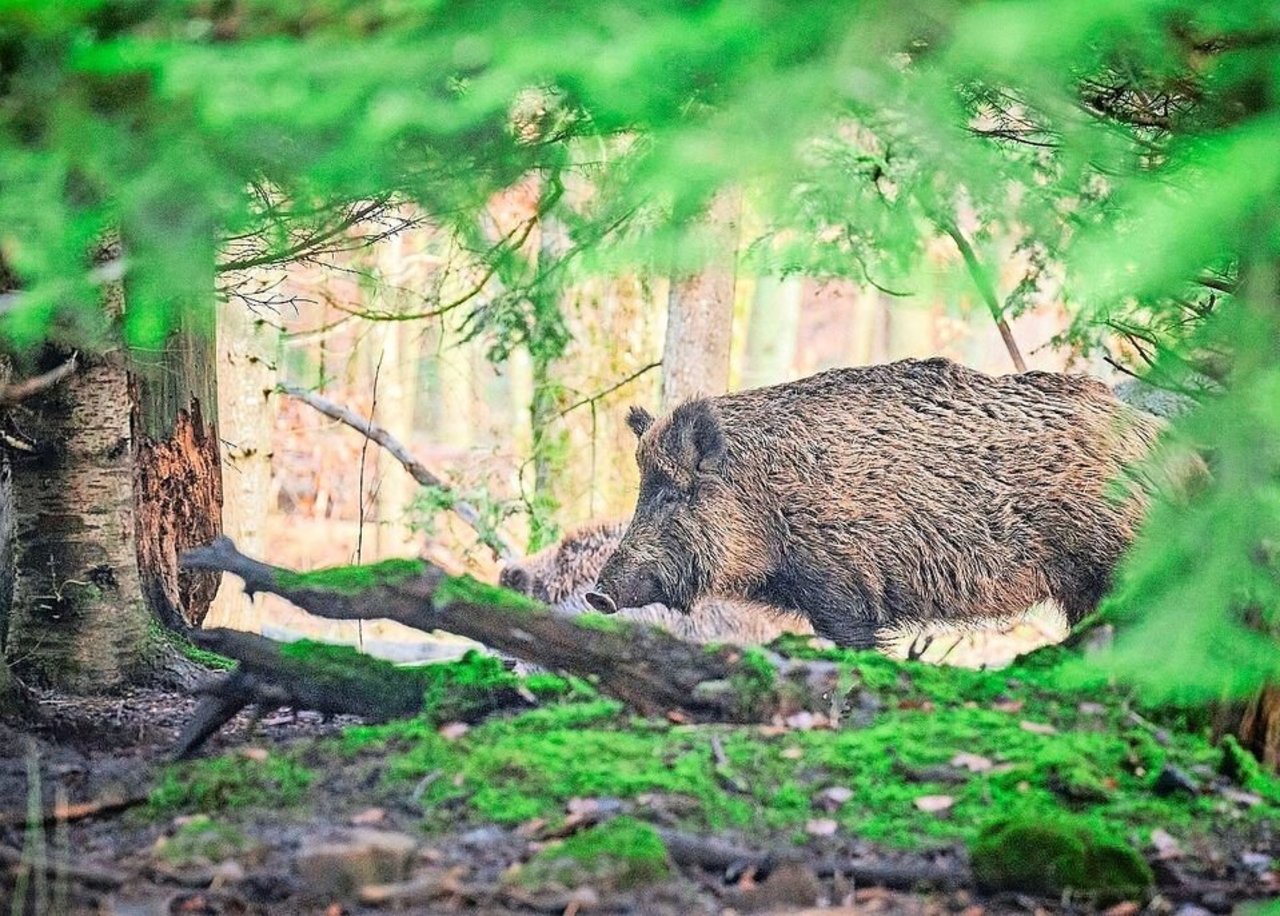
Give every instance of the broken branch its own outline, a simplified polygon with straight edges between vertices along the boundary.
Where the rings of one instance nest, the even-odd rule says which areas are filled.
[[[356,430],[391,454],[420,485],[452,492],[452,488],[439,476],[414,457],[402,443],[386,430],[371,420],[361,416],[350,409],[313,392],[291,385],[281,385],[280,390],[285,394],[307,404],[323,414]],[[499,532],[488,530],[483,524],[479,510],[469,502],[460,498],[453,501],[453,511],[474,530],[499,559],[509,561],[517,556],[515,549]]]

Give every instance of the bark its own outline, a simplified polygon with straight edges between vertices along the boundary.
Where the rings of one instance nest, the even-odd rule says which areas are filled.
[[[1242,746],[1250,751],[1271,771],[1280,773],[1280,686],[1272,684],[1263,687],[1244,707],[1233,730]]]
[[[740,204],[737,195],[725,192],[717,198],[706,218],[704,229],[708,261],[699,273],[671,277],[668,299],[668,314],[663,355],[662,408],[665,412],[694,397],[720,395],[728,390],[735,281],[735,261]]]
[[[243,579],[247,591],[273,593],[318,616],[342,620],[389,619],[423,631],[442,630],[470,638],[540,666],[590,678],[602,692],[619,699],[643,715],[664,716],[683,722],[766,722],[801,709],[830,713],[837,682],[837,666],[824,663],[795,663],[775,658],[764,672],[756,659],[739,649],[688,644],[661,631],[614,619],[602,628],[465,578],[453,578],[428,567],[423,575],[377,585],[355,592],[310,584],[325,577],[308,578],[251,559],[238,552],[229,540],[222,538],[207,547],[188,552],[183,561],[190,568],[227,571]]]
[[[221,535],[222,480],[217,422],[216,343],[211,313],[192,305],[174,310],[178,323],[159,352],[133,350],[130,355],[134,475],[139,575],[145,599],[152,612],[169,627],[180,630],[201,625],[218,590],[217,576],[179,571],[177,560],[182,551]]]
[[[60,384],[43,390],[22,403],[22,430],[39,444],[34,452],[15,456],[13,470],[15,579],[6,654],[17,671],[68,689],[106,690],[128,681],[143,660],[149,615],[140,591],[133,496],[133,458],[129,377],[124,360],[117,355],[83,359],[80,371]],[[50,350],[45,369],[64,362],[68,354]]]
[[[751,308],[742,376],[742,387],[753,388],[783,382],[793,377],[798,332],[800,321],[800,306],[804,288],[803,281],[797,277],[783,278],[764,276],[758,278]]]

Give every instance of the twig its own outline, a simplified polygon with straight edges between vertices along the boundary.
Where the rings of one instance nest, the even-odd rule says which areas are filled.
[[[560,411],[558,416],[563,417],[574,410],[588,405],[592,405],[647,373],[662,366],[662,361],[658,360],[648,364],[607,388],[572,404]]]
[[[845,876],[862,885],[908,890],[926,886],[944,889],[954,889],[968,886],[973,882],[969,870],[962,865],[938,865],[931,863],[889,864],[851,859],[832,858],[816,863],[813,868],[818,877]],[[802,861],[795,851],[756,851],[745,849],[717,840],[677,831],[660,829],[659,834],[674,862],[714,871],[725,871],[731,868],[753,868],[759,871],[767,871],[784,861]]]
[[[47,372],[4,387],[0,394],[0,405],[8,406],[19,402],[56,384],[76,371],[78,354],[73,353],[71,357],[59,366]]]
[[[121,812],[145,802],[149,796],[146,792],[132,794],[111,794],[86,802],[71,804],[56,804],[52,810],[40,814],[35,820],[35,824],[46,826],[59,822],[73,822]],[[0,814],[0,827],[27,827],[33,825],[32,817],[25,811]]]
[[[938,219],[938,225],[954,241],[964,260],[970,276],[993,317],[1008,352],[1018,372],[1027,372],[1027,367],[1003,313],[992,279],[977,257],[971,245],[955,223],[945,219]]]
[[[453,489],[439,476],[414,457],[402,443],[383,428],[346,407],[313,392],[287,384],[279,387],[284,394],[304,402],[325,415],[350,427],[381,446],[402,464],[406,471],[421,485],[452,493]],[[469,502],[460,498],[453,501],[452,510],[474,530],[499,559],[506,561],[515,559],[519,554],[499,531],[486,531],[479,510]]]
[[[41,868],[46,875],[64,877],[90,887],[109,890],[117,888],[125,884],[129,876],[122,873],[98,867],[78,865],[55,858],[47,858],[41,863],[28,862],[20,852],[5,845],[0,845],[0,863],[8,866],[15,871],[26,868]]]

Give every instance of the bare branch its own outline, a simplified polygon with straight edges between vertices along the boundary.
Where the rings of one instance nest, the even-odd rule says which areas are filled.
[[[663,361],[659,360],[650,363],[614,384],[590,396],[573,403],[559,412],[558,416],[563,417],[572,411],[596,402],[604,398],[639,378],[645,374],[661,366]]]
[[[6,406],[15,404],[56,384],[76,371],[78,354],[73,354],[69,359],[54,369],[37,376],[5,386],[0,392],[0,405]]]
[[[291,385],[281,385],[280,389],[284,394],[306,403],[323,414],[350,427],[382,447],[397,460],[419,484],[452,493],[452,489],[443,478],[414,457],[402,443],[382,427],[346,407],[313,392]],[[517,551],[499,532],[486,530],[479,511],[475,506],[459,497],[453,504],[453,511],[476,532],[498,559],[508,561],[518,557]]]

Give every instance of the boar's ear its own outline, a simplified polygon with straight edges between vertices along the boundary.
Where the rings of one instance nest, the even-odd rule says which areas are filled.
[[[627,423],[637,438],[641,438],[654,422],[654,417],[646,410],[639,406],[632,406],[629,410],[627,416]]]
[[[683,465],[691,471],[699,473],[715,473],[722,469],[726,448],[722,428],[718,418],[707,401],[699,400],[682,405],[673,415],[673,426],[677,431],[680,457]]]

